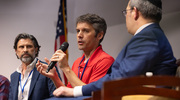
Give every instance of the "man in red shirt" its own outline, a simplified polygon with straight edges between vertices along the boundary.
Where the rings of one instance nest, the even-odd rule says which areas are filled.
[[[85,85],[90,83],[96,81],[104,76],[114,61],[114,58],[103,51],[101,43],[103,39],[106,32],[107,27],[106,23],[104,19],[95,14],[86,14],[77,18],[76,27],[78,48],[83,51],[83,55],[75,61],[71,69],[68,63],[67,59],[67,55],[61,50],[57,50],[53,56],[52,55],[51,61],[57,61],[59,66],[61,69],[65,74],[69,82],[67,86],[68,87],[72,87]],[[61,86],[65,86],[60,80],[55,70],[55,68],[49,71],[51,72],[47,73],[46,74],[46,70],[48,66],[39,62],[38,64],[37,62],[37,68],[40,73],[52,79],[57,88],[54,92],[53,94],[56,95]],[[50,62],[46,59],[45,59],[48,64]]]

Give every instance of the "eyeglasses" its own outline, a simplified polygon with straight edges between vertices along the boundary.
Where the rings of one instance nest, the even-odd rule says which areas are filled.
[[[127,11],[132,10],[134,9],[132,8],[124,10],[122,12],[125,17],[127,15]]]

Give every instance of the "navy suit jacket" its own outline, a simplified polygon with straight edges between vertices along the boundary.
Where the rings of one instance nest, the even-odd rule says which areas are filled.
[[[140,75],[145,75],[146,72],[152,72],[154,76],[155,75],[175,75],[176,69],[177,69],[177,65],[175,64],[176,60],[174,56],[173,55],[172,49],[164,33],[161,29],[159,25],[160,24],[151,24],[134,36],[132,38],[122,50],[119,54],[115,61],[112,65],[107,75],[106,75],[98,81],[85,85],[82,87],[82,91],[84,96],[91,95],[92,90],[93,91],[99,90],[103,87],[103,82],[110,80],[119,79],[127,77],[135,76]]]
[[[32,80],[31,81],[29,93],[28,100],[41,100],[46,98],[53,97],[53,92],[56,88],[54,84],[53,83],[50,78],[48,78],[42,75],[37,71],[36,66],[35,68],[32,76]],[[20,72],[19,74],[16,70],[15,72],[11,74],[11,80],[10,87],[9,100],[18,100],[18,92],[19,80]]]

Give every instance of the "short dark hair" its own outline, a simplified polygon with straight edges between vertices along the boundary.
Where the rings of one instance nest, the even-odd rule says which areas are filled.
[[[100,41],[99,43],[101,43],[105,35],[107,27],[106,21],[104,20],[105,19],[95,14],[92,14],[88,13],[83,15],[82,15],[78,17],[76,21],[76,25],[81,22],[86,22],[92,25],[95,30],[96,34],[96,37],[98,33],[103,32],[104,33],[103,37]]]
[[[131,8],[136,7],[141,13],[144,18],[151,19],[155,21],[156,22],[160,22],[162,18],[162,1],[160,0],[130,0],[130,4],[129,4]]]
[[[38,50],[35,56],[38,57],[38,56],[40,49],[41,46],[39,45],[37,39],[32,35],[25,33],[21,33],[16,36],[18,37],[16,37],[14,42],[14,46],[13,46],[16,51],[17,49],[17,44],[20,39],[28,39],[32,40],[33,44],[35,48],[38,48]]]

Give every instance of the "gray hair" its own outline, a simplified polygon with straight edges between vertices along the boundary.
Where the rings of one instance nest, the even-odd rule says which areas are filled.
[[[141,13],[144,18],[151,19],[155,21],[156,22],[160,22],[162,18],[162,4],[161,0],[130,0],[130,4],[129,5],[131,8],[136,7]]]
[[[95,30],[96,34],[96,37],[98,33],[103,32],[104,33],[103,37],[100,41],[99,43],[101,43],[105,35],[107,27],[106,21],[104,20],[105,19],[95,14],[91,14],[87,13],[89,14],[82,15],[78,17],[76,21],[76,25],[81,22],[85,22],[92,25]]]

